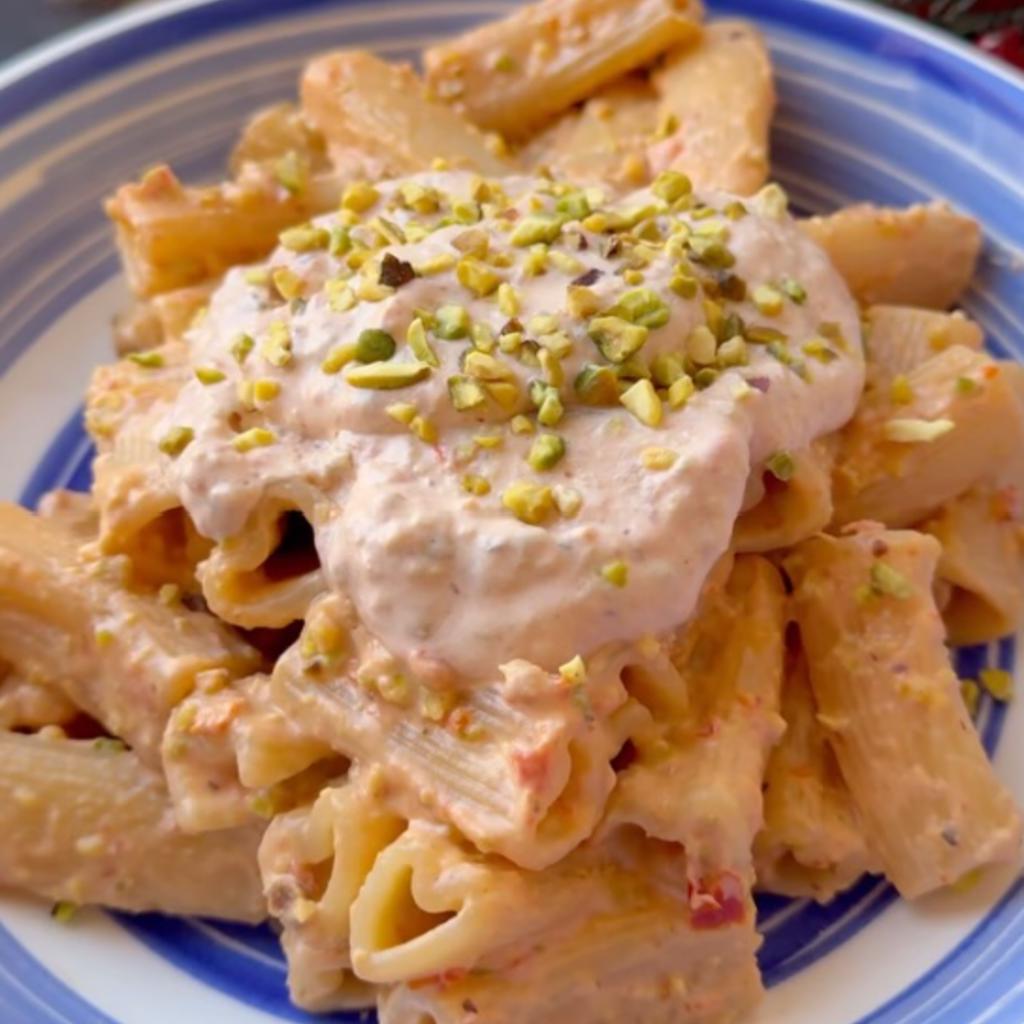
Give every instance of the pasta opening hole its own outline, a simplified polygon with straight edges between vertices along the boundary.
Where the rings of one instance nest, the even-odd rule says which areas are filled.
[[[209,555],[213,543],[200,535],[185,509],[180,506],[163,511],[140,530],[133,539],[130,551],[133,571],[140,580],[154,586],[169,582],[177,583],[189,591],[194,587],[194,567]]]
[[[382,919],[383,923],[381,932],[382,948],[402,945],[420,937],[445,924],[457,915],[453,912],[434,913],[425,909],[416,901],[412,888],[413,868],[408,865],[397,874]]]
[[[618,752],[613,758],[610,763],[613,770],[618,774],[628,769],[637,760],[637,750],[635,745],[632,740],[627,739]]]
[[[320,569],[320,562],[316,549],[314,532],[312,526],[301,512],[289,511],[283,517],[280,524],[280,540],[261,568],[262,573],[269,582],[279,582],[307,575]]]

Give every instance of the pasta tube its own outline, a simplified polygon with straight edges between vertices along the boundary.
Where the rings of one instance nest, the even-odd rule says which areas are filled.
[[[815,699],[868,841],[889,878],[905,897],[912,898],[949,884],[981,865],[1015,858],[1021,841],[1021,817],[1008,791],[997,779],[968,716],[944,641],[944,628],[932,595],[933,577],[941,550],[934,538],[908,531],[887,531],[876,525],[867,525],[841,538],[821,536],[798,547],[785,562],[795,586],[795,608],[807,656]]]
[[[484,25],[451,41],[435,45],[424,53],[428,85],[436,96],[451,102],[479,127],[498,132],[508,139],[521,139],[547,120],[593,94],[599,87],[649,62],[669,48],[692,41],[699,33],[698,22],[702,12],[699,0],[636,0],[630,4],[617,0],[548,0],[518,9],[506,19]]]
[[[744,195],[754,194],[766,181],[769,168],[769,131],[776,100],[771,61],[762,36],[751,24],[734,19],[709,23],[696,46],[678,47],[669,53],[652,79],[659,96],[658,124],[664,137],[648,146],[647,154],[653,175],[670,168],[685,173],[699,188],[719,189]]]
[[[861,203],[826,216],[813,217],[803,222],[805,232],[824,248],[855,296],[862,304],[883,303],[924,307],[941,310],[949,308],[959,299],[973,277],[983,238],[977,222],[940,202],[893,210]]]
[[[198,835],[186,835],[176,824],[162,780],[131,753],[110,748],[110,741],[70,741],[0,733],[0,822],[5,840],[0,846],[0,885],[23,889],[54,900],[101,904],[123,910],[205,915],[254,923],[266,915],[255,859],[261,829],[252,827]]]

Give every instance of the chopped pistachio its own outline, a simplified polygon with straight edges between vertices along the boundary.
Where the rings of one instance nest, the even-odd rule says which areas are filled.
[[[995,700],[1002,702],[1008,702],[1013,697],[1013,678],[1010,673],[1005,670],[996,668],[984,668],[979,671],[979,679],[982,686]]]
[[[781,289],[791,301],[798,305],[805,303],[807,298],[807,292],[803,285],[791,277],[785,275],[779,283]]]
[[[561,678],[567,683],[573,685],[578,685],[584,683],[587,677],[587,667],[583,658],[578,654],[569,661],[559,666],[558,671]]]
[[[235,436],[232,443],[235,450],[241,453],[245,453],[259,447],[264,447],[274,444],[276,440],[274,433],[269,429],[260,427],[254,427]]]
[[[132,352],[127,355],[128,360],[138,366],[148,369],[153,369],[163,367],[165,361],[161,352],[154,350]]]
[[[693,259],[709,267],[727,269],[735,265],[735,257],[723,242],[714,237],[706,236],[692,236],[687,240],[688,250]]]
[[[643,283],[644,279],[643,273],[639,269],[630,268],[622,271],[622,276],[625,283],[632,285],[639,285]]]
[[[288,365],[292,359],[292,338],[288,327],[283,321],[275,321],[270,324],[268,331],[268,336],[261,347],[261,355],[266,361],[279,368]]]
[[[196,378],[202,384],[207,386],[222,382],[226,379],[225,373],[215,367],[205,366],[195,368],[194,373]]]
[[[396,344],[392,335],[381,329],[370,328],[362,330],[358,337],[355,348],[355,359],[362,363],[370,363],[386,361],[392,357],[396,350]]]
[[[230,351],[232,356],[239,365],[243,364],[252,350],[255,344],[254,340],[249,334],[243,333],[239,333],[231,344]]]
[[[641,455],[641,462],[644,468],[653,471],[664,471],[670,469],[678,459],[678,453],[670,449],[661,447],[649,447],[642,450]]]
[[[456,265],[456,257],[450,253],[440,253],[413,265],[418,276],[432,276],[450,269]]]
[[[289,267],[278,267],[273,270],[271,275],[273,283],[277,291],[282,298],[289,301],[301,297],[305,286],[303,279],[293,272]]]
[[[666,353],[659,353],[652,361],[650,366],[651,376],[656,385],[660,387],[668,387],[686,373],[682,354]]]
[[[473,350],[467,353],[463,361],[463,367],[466,373],[473,377],[487,381],[506,381],[514,379],[514,372],[504,361],[493,355]]]
[[[948,419],[927,420],[921,419],[904,419],[897,418],[886,421],[883,427],[883,432],[886,439],[893,442],[904,443],[926,443],[931,442],[943,436],[953,430],[955,425],[953,421]]]
[[[356,351],[357,347],[355,343],[348,343],[336,347],[330,351],[321,364],[321,371],[330,375],[336,374],[345,366],[356,359]]]
[[[538,409],[537,416],[538,421],[542,426],[554,427],[561,421],[564,415],[564,407],[557,389],[551,388],[545,394]]]
[[[841,327],[837,322],[830,321],[826,321],[819,324],[817,330],[822,336],[831,341],[842,351],[847,351],[849,346]]]
[[[327,248],[330,241],[330,234],[326,229],[309,224],[304,224],[285,229],[279,236],[279,241],[282,246],[296,252],[305,252]]]
[[[72,920],[78,911],[78,905],[71,901],[65,900],[60,900],[53,904],[50,910],[50,916],[59,923],[66,924]]]
[[[807,341],[802,347],[802,351],[807,355],[823,363],[827,363],[835,361],[838,357],[834,350],[822,339],[815,337]]]
[[[642,423],[650,427],[656,427],[661,423],[663,410],[661,401],[651,382],[647,380],[639,380],[627,389],[620,397],[620,402]]]
[[[412,433],[420,440],[428,444],[433,444],[437,441],[438,433],[436,426],[434,422],[420,415],[415,415],[408,425]]]
[[[766,316],[778,316],[783,310],[783,294],[771,285],[760,285],[753,290],[752,299],[759,312]]]
[[[567,289],[567,304],[570,314],[579,319],[585,319],[597,313],[601,307],[601,301],[597,293],[590,288],[574,284],[570,284]]]
[[[625,561],[619,560],[614,560],[603,565],[600,570],[600,574],[605,581],[618,588],[623,588],[628,585],[629,571],[629,566]]]
[[[487,324],[480,322],[474,322],[471,328],[471,336],[474,346],[477,350],[486,354],[490,354],[494,352],[496,344],[493,332]]]
[[[596,406],[606,406],[617,405],[619,398],[619,387],[618,378],[611,367],[594,364],[586,364],[574,380],[574,390],[584,404]]]
[[[541,348],[538,352],[538,357],[546,378],[548,382],[554,387],[560,387],[564,382],[564,372],[559,358],[551,351],[545,348]]]
[[[958,394],[964,396],[975,394],[979,389],[979,383],[970,377],[962,376],[957,378],[955,385],[955,389]]]
[[[532,434],[535,428],[531,420],[526,416],[521,414],[517,414],[510,420],[510,428],[513,434],[520,435]]]
[[[501,282],[498,287],[497,294],[499,310],[506,316],[511,318],[517,316],[520,310],[520,301],[519,296],[515,288],[507,282]]]
[[[158,447],[161,452],[171,457],[175,457],[181,454],[194,438],[194,430],[187,426],[174,426],[158,441]]]
[[[492,450],[502,448],[504,444],[504,437],[500,434],[484,433],[480,433],[474,436],[473,442],[477,447],[487,450]]]
[[[346,281],[339,279],[333,279],[326,282],[325,289],[330,310],[337,313],[343,313],[353,308],[356,304],[356,296]]]
[[[339,258],[351,250],[352,243],[350,231],[348,227],[341,225],[333,225],[329,232],[327,247],[329,254],[335,258]]]
[[[379,390],[388,390],[404,388],[424,379],[430,372],[430,367],[424,363],[414,362],[403,363],[385,362],[378,362],[355,367],[346,376],[346,381],[354,387]]]
[[[976,716],[978,711],[981,692],[977,683],[969,679],[960,681],[961,695],[969,714],[972,718]]]
[[[565,456],[566,446],[564,441],[560,436],[553,434],[540,434],[533,442],[526,460],[534,470],[545,471],[553,468]]]
[[[891,596],[903,600],[907,599],[913,595],[913,587],[903,574],[887,563],[879,560],[874,562],[869,570],[871,592],[877,595]]]
[[[600,316],[592,319],[588,326],[588,334],[595,342],[605,358],[614,363],[621,363],[641,349],[647,339],[648,329],[640,324],[633,324],[617,316]]]
[[[530,251],[523,260],[522,267],[524,274],[531,277],[539,276],[545,273],[547,269],[549,252],[547,246],[542,244],[538,244],[531,247]]]
[[[651,187],[652,192],[660,198],[669,203],[673,203],[679,199],[690,194],[693,188],[692,183],[686,175],[674,170],[667,170],[660,173],[655,179]]]
[[[416,406],[410,403],[393,403],[386,406],[385,411],[389,417],[406,426],[410,425],[417,414]]]
[[[609,315],[617,316],[632,323],[641,325],[650,329],[655,329],[665,325],[669,319],[669,309],[659,295],[649,288],[637,288],[623,294],[609,311]]]
[[[702,390],[712,385],[718,379],[719,371],[712,367],[703,367],[696,372],[693,377],[693,381],[697,388]]]
[[[274,175],[279,184],[293,195],[301,193],[305,189],[308,179],[308,171],[304,160],[300,154],[293,150],[289,150],[276,160],[274,166]]]
[[[394,289],[380,283],[379,278],[375,279],[367,277],[361,277],[357,282],[355,288],[356,295],[359,299],[370,302],[377,302],[382,301],[394,294]]]
[[[528,481],[520,480],[511,484],[503,491],[501,498],[503,506],[508,509],[521,521],[530,525],[541,525],[557,511],[551,488]]]
[[[676,409],[683,407],[688,401],[695,391],[695,384],[691,377],[686,375],[673,382],[668,389],[668,401],[671,408]]]
[[[788,482],[792,477],[795,471],[795,462],[790,453],[784,450],[780,450],[775,452],[766,459],[765,468],[774,477],[781,482]]]
[[[452,204],[452,213],[455,221],[461,224],[470,225],[478,223],[481,220],[482,212],[480,204],[474,200],[456,199]]]
[[[422,319],[416,317],[411,321],[406,333],[406,341],[414,356],[421,362],[433,367],[439,367],[439,360],[428,340]]]
[[[890,395],[893,402],[897,404],[910,404],[914,398],[914,392],[906,375],[902,374],[898,374],[893,379],[890,386]]]
[[[550,249],[548,255],[549,262],[557,269],[568,275],[578,275],[584,268],[584,264],[574,256],[556,249]]]
[[[784,333],[775,328],[765,325],[754,325],[746,328],[744,334],[748,342],[754,344],[769,345],[773,343],[785,342],[788,338]]]
[[[403,204],[408,208],[421,215],[425,215],[437,212],[440,204],[440,195],[436,189],[414,182],[408,182],[399,187],[398,194]]]
[[[484,297],[489,295],[497,289],[501,283],[501,278],[489,267],[476,259],[464,258],[457,263],[456,274],[459,283],[479,297]]]
[[[487,395],[482,386],[478,381],[466,376],[456,375],[448,378],[447,385],[450,399],[453,406],[457,411],[462,412],[478,408],[485,404]]]
[[[167,606],[172,606],[178,604],[181,598],[181,588],[175,584],[171,583],[166,583],[161,586],[158,591],[158,600],[160,604]]]
[[[724,367],[730,367],[746,365],[748,361],[747,343],[741,336],[734,336],[722,344],[717,350],[716,359],[719,366]]]
[[[481,497],[490,493],[491,487],[490,482],[485,478],[481,476],[473,474],[465,474],[461,480],[461,486],[463,490],[470,494]]]
[[[678,268],[670,279],[669,284],[670,289],[676,294],[682,298],[687,299],[691,299],[696,296],[698,287],[698,282],[696,278],[690,274]]]
[[[341,201],[342,209],[352,210],[357,213],[362,213],[374,206],[380,197],[379,192],[366,182],[354,182],[345,188]]]
[[[555,206],[556,211],[567,221],[580,221],[591,213],[590,203],[584,191],[574,191],[557,199]]]
[[[651,379],[651,371],[641,354],[637,354],[614,367],[614,371],[619,381],[633,381],[643,379]]]
[[[447,340],[456,340],[467,337],[470,331],[471,324],[470,317],[466,309],[461,306],[448,304],[441,307],[435,313],[433,331],[437,336]]]
[[[243,276],[247,284],[256,287],[264,287],[270,283],[270,272],[268,268],[264,267],[253,267],[245,269]]]
[[[510,237],[511,244],[518,247],[531,246],[540,243],[551,243],[558,237],[562,230],[562,220],[558,219],[538,217],[526,217],[518,221]]]
[[[686,342],[686,352],[690,359],[700,367],[714,363],[716,358],[717,345],[715,335],[709,327],[704,325],[699,325],[690,332]]]
[[[559,513],[563,518],[570,519],[575,517],[582,506],[582,496],[573,488],[562,485],[557,485],[553,488],[554,500]]]
[[[782,187],[775,183],[769,183],[760,190],[754,198],[754,202],[765,216],[779,221],[787,214],[789,201],[786,193]]]
[[[514,354],[519,350],[524,340],[521,332],[515,331],[501,333],[499,337],[498,342],[498,346],[501,351],[507,354]]]
[[[485,389],[490,397],[500,405],[503,409],[510,410],[516,407],[520,402],[520,390],[518,384],[514,381],[489,381],[484,384]]]

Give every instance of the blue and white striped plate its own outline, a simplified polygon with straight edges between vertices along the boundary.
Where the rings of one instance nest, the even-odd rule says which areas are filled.
[[[255,107],[293,94],[297,69],[309,55],[333,45],[370,47],[400,58],[510,5],[504,0],[290,0],[178,0],[111,19],[28,56],[0,73],[0,423],[3,427],[0,496],[31,503],[52,486],[87,487],[91,452],[77,410],[91,366],[109,357],[108,320],[126,298],[101,200],[113,187],[156,161],[168,159],[186,180],[217,177],[241,120]],[[774,137],[776,173],[801,209],[821,210],[863,199],[895,204],[942,196],[982,220],[988,237],[982,272],[965,303],[999,354],[1024,358],[1024,80],[955,42],[877,8],[839,0],[711,0],[713,12],[757,20],[772,42],[782,102]],[[1022,1024],[1024,1020],[1024,883],[1008,870],[989,874],[971,893],[946,893],[909,907],[879,880],[867,879],[827,908],[778,899],[762,900],[763,966],[769,990],[761,1024]],[[177,1024],[184,1020],[233,1024],[308,1019],[288,1005],[283,961],[270,931],[150,917],[131,919],[87,912],[62,927],[37,902],[6,896],[0,904],[0,1023]],[[978,724],[1002,774],[1024,799],[1024,714],[983,703]],[[985,662],[1014,667],[1014,643],[960,652],[966,676]]]

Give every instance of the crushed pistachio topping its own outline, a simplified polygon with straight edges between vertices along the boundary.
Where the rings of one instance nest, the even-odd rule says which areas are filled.
[[[550,470],[562,460],[566,451],[566,444],[560,436],[553,434],[541,434],[534,439],[526,460],[534,470],[541,471]]]
[[[255,343],[254,339],[247,333],[239,333],[230,346],[230,351],[232,356],[239,365],[243,364],[251,352],[254,347]]]
[[[232,442],[234,449],[242,454],[260,447],[265,447],[274,444],[276,440],[275,434],[267,428],[255,427],[236,435]]]
[[[665,471],[671,468],[678,459],[678,453],[670,449],[662,447],[649,447],[642,450],[640,460],[645,469],[653,471]]]
[[[404,388],[423,380],[431,371],[428,365],[418,362],[399,363],[387,362],[373,362],[368,364],[356,367],[347,373],[345,379],[351,385],[359,388],[379,390],[390,390]]]
[[[779,283],[779,287],[791,301],[798,305],[805,303],[807,298],[807,292],[803,285],[791,277],[786,276],[781,279]]]
[[[766,316],[774,317],[782,313],[784,305],[783,293],[771,285],[758,285],[752,293],[752,300],[760,313]]]
[[[615,316],[650,329],[655,329],[665,325],[669,319],[669,308],[658,294],[649,288],[636,288],[623,294],[612,308],[608,311],[610,315]]]
[[[766,217],[776,220],[780,220],[787,215],[789,204],[788,195],[782,187],[776,183],[769,183],[760,190],[754,198],[754,203]]]
[[[637,381],[632,385],[621,395],[619,400],[635,418],[645,425],[653,428],[658,426],[662,421],[663,409],[662,402],[650,380],[644,379]]]
[[[180,587],[172,583],[166,583],[161,586],[158,591],[158,600],[162,605],[169,606],[176,605],[180,600],[182,595]]]
[[[605,581],[618,588],[623,588],[628,585],[629,571],[629,566],[625,561],[619,560],[614,560],[603,565],[600,569],[600,574]]]
[[[289,267],[278,267],[273,270],[271,276],[274,286],[280,296],[287,301],[297,299],[302,296],[305,285],[303,279],[293,272]]]
[[[71,901],[62,900],[53,904],[50,910],[50,917],[61,924],[66,924],[70,922],[78,912],[78,905]]]
[[[551,427],[557,426],[564,416],[564,407],[558,391],[553,388],[548,388],[544,394],[537,411],[537,420],[542,426]]]
[[[417,414],[417,410],[416,406],[410,403],[393,403],[388,405],[385,409],[386,414],[393,419],[402,424],[408,426]]]
[[[341,201],[341,208],[358,213],[366,212],[376,204],[380,197],[380,193],[373,187],[365,182],[354,182],[345,188]]]
[[[517,414],[510,419],[509,427],[513,434],[520,435],[526,435],[534,433],[535,430],[533,422],[526,416],[522,414]]]
[[[450,401],[455,409],[460,412],[464,412],[479,408],[486,403],[487,395],[482,384],[476,380],[466,376],[456,375],[448,378],[447,384]]]
[[[428,340],[425,327],[421,318],[417,317],[411,321],[406,333],[406,341],[410,349],[417,360],[435,368],[439,366],[439,360]]]
[[[968,396],[976,393],[979,389],[979,383],[970,377],[962,376],[957,378],[955,385],[956,393],[962,396]]]
[[[711,329],[705,325],[698,325],[690,333],[686,341],[686,353],[693,362],[699,366],[706,366],[715,362],[717,347],[717,340]]]
[[[279,241],[282,246],[292,251],[299,252],[305,252],[328,248],[331,238],[330,233],[325,229],[308,223],[288,228],[281,232],[279,236]]]
[[[481,476],[473,474],[465,474],[461,480],[461,486],[464,491],[475,496],[485,496],[490,493],[491,487],[490,482],[485,478]]]
[[[556,485],[553,489],[554,500],[559,513],[563,518],[570,519],[577,515],[583,503],[582,495],[574,488],[563,485]]]
[[[355,294],[351,287],[346,281],[339,279],[334,279],[326,282],[325,289],[330,310],[337,313],[343,313],[353,308],[357,301]]]
[[[642,325],[634,324],[618,316],[600,316],[592,319],[588,326],[588,333],[606,359],[614,363],[622,363],[642,348],[647,339],[648,329]]]
[[[1012,698],[1014,686],[1011,674],[1005,670],[996,668],[984,668],[979,671],[979,680],[983,688],[997,701],[1006,702]]]
[[[803,353],[823,363],[828,363],[833,361],[838,358],[837,354],[822,338],[810,338],[802,347]]]
[[[969,714],[972,718],[976,716],[979,708],[981,692],[980,688],[975,681],[969,679],[961,681],[960,689],[962,698]]]
[[[691,194],[692,190],[692,183],[686,175],[672,170],[667,170],[660,173],[655,179],[651,187],[652,192],[659,198],[669,203],[673,203],[682,198]]]
[[[906,375],[902,374],[898,374],[893,379],[890,386],[890,395],[893,402],[897,404],[910,404],[914,398],[914,392]]]
[[[872,564],[869,575],[871,593],[880,596],[889,596],[902,600],[910,598],[913,593],[913,587],[904,575],[886,562],[879,560]]]
[[[456,276],[459,283],[479,297],[485,297],[496,291],[501,283],[501,278],[488,266],[473,258],[464,258],[456,265]]]
[[[243,273],[243,278],[246,283],[254,287],[266,287],[270,282],[270,272],[268,268],[264,267],[254,267],[246,269]]]
[[[433,333],[445,340],[458,340],[468,336],[471,328],[471,320],[468,312],[464,307],[450,304],[439,307],[434,315]]]
[[[226,379],[225,374],[220,370],[214,367],[203,366],[201,367],[196,367],[194,371],[195,376],[200,383],[207,386],[221,382]]]
[[[893,442],[902,443],[928,443],[938,439],[953,430],[955,425],[953,421],[948,419],[927,420],[921,419],[903,419],[897,418],[886,421],[883,427],[883,432],[886,439]]]
[[[301,193],[306,187],[308,180],[308,170],[304,160],[300,154],[293,150],[289,150],[277,159],[274,165],[274,175],[279,184],[288,192],[293,195]]]
[[[576,685],[584,683],[587,678],[587,667],[583,658],[578,654],[569,661],[559,666],[558,671],[561,678],[567,683],[571,685]]]
[[[742,337],[737,335],[722,343],[718,349],[716,355],[717,364],[722,367],[732,367],[745,365],[750,361],[746,342]]]
[[[557,239],[562,230],[563,220],[543,217],[525,217],[518,221],[509,239],[512,245],[518,247],[525,247],[543,243],[548,245]]]
[[[521,522],[537,526],[544,524],[557,510],[552,488],[528,481],[518,480],[509,485],[502,493],[501,498],[503,506],[511,511]]]
[[[283,321],[275,321],[270,324],[267,338],[261,347],[261,356],[274,367],[282,368],[292,361],[292,338],[288,327]]]
[[[424,260],[414,265],[416,274],[423,277],[435,275],[452,269],[456,264],[456,257],[450,253],[441,253]]]
[[[178,457],[194,439],[194,430],[187,426],[174,426],[158,441],[158,447],[161,452],[171,457]]]
[[[331,375],[337,374],[342,368],[356,359],[356,344],[349,343],[334,347],[324,359],[321,364],[321,371],[326,374]]]
[[[358,362],[365,363],[384,362],[391,358],[396,350],[395,340],[388,332],[377,328],[369,328],[361,331],[355,345],[355,358]]]
[[[766,470],[776,479],[784,483],[791,480],[796,468],[795,461],[790,453],[784,450],[780,450],[767,457],[765,464]]]
[[[148,369],[156,369],[164,366],[165,362],[163,355],[159,351],[153,350],[132,352],[127,355],[129,361],[140,367]]]

